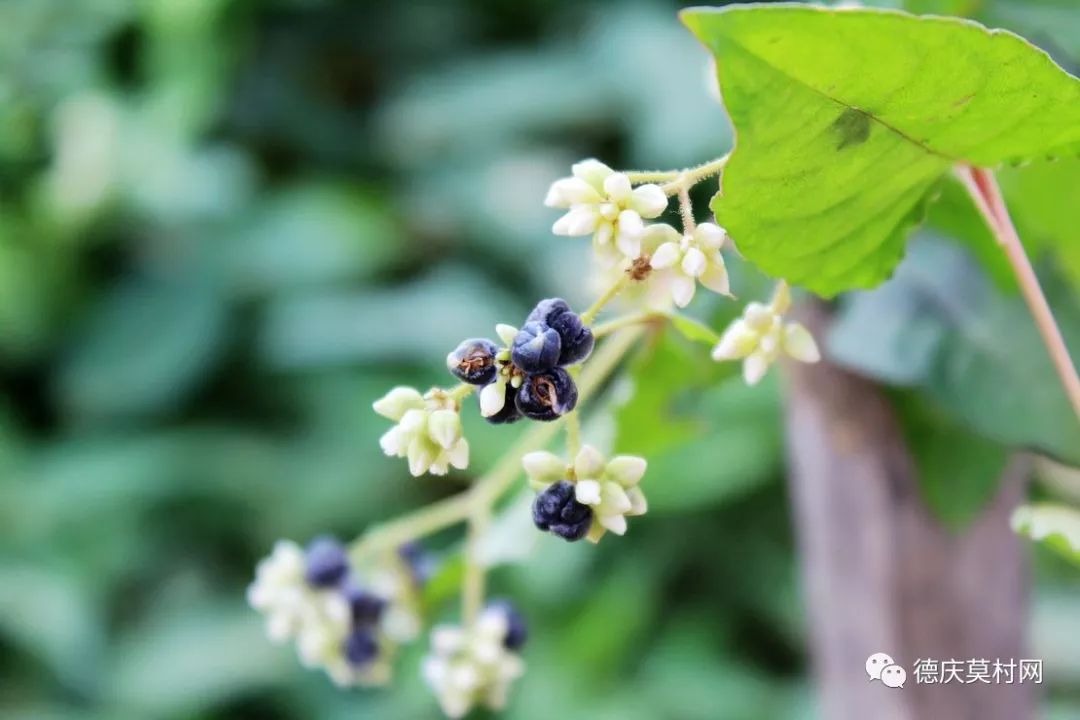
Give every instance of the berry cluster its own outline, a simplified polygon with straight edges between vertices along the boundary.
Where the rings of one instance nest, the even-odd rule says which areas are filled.
[[[527,629],[521,616],[508,601],[495,601],[487,606],[475,621],[463,627],[442,625],[431,630],[431,653],[425,658],[422,669],[424,678],[436,695],[445,714],[452,718],[462,718],[478,705],[497,711],[505,706],[510,684],[524,672],[524,664],[518,653],[527,639]]]
[[[258,564],[255,582],[248,589],[249,604],[266,615],[268,633],[274,641],[294,640],[302,663],[309,667],[322,667],[341,686],[382,684],[390,680],[392,659],[399,643],[411,641],[420,630],[417,602],[417,592],[429,562],[427,555],[417,548],[404,547],[361,572],[350,564],[344,547],[332,537],[321,537],[311,542],[305,550],[291,541],[279,541],[270,556]]]
[[[376,635],[378,624],[387,603],[385,599],[361,587],[349,571],[349,566],[345,548],[333,537],[321,537],[311,542],[305,552],[305,578],[312,587],[339,592],[349,607],[349,630],[343,646],[344,656],[352,667],[361,667],[373,661],[379,653],[379,645]]]
[[[448,369],[459,379],[470,384],[483,386],[480,395],[481,414],[492,424],[512,423],[523,417],[540,421],[552,421],[573,410],[577,402],[577,388],[566,366],[584,361],[593,350],[594,340],[592,332],[562,298],[552,298],[540,301],[529,314],[521,330],[501,324],[496,330],[507,346],[500,349],[489,339],[471,339],[463,341],[447,358]]]
[[[627,517],[643,515],[647,510],[647,502],[639,484],[648,464],[642,457],[620,455],[608,460],[592,446],[584,445],[570,462],[545,451],[529,452],[521,460],[531,486],[539,492],[532,506],[533,521],[538,529],[550,532],[571,542],[585,538],[597,543],[608,530],[622,536],[627,530]]]
[[[568,541],[580,540],[586,536],[592,524],[593,513],[590,507],[576,500],[574,484],[566,480],[560,480],[540,492],[535,499],[532,508],[533,520],[537,528],[543,531],[548,531]]]

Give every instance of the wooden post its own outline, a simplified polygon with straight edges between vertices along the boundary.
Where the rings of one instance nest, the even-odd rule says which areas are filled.
[[[785,418],[790,483],[811,632],[811,655],[826,720],[1029,720],[1034,717],[1035,695],[1031,684],[917,684],[912,669],[918,658],[967,661],[1024,658],[1028,581],[1024,549],[1007,524],[1011,512],[1022,500],[1029,468],[1025,458],[1011,462],[992,505],[960,535],[949,532],[932,517],[920,497],[915,469],[889,401],[875,384],[824,361],[813,366],[789,362]],[[909,673],[905,688],[895,690],[868,678],[864,666],[869,655],[879,652],[890,654]],[[817,302],[800,308],[800,319],[819,338],[824,338],[829,320],[827,306]]]

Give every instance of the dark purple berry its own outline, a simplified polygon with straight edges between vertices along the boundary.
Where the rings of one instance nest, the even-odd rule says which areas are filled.
[[[552,421],[573,410],[577,403],[578,395],[576,385],[567,371],[559,366],[547,371],[526,376],[515,397],[517,409],[528,418],[541,421]]]
[[[584,325],[577,314],[573,312],[567,303],[559,297],[541,300],[528,316],[527,322],[542,322],[559,334],[561,342],[560,356],[557,364],[563,366],[580,362],[587,358],[594,346],[594,337],[590,329]]]
[[[528,628],[523,616],[509,600],[500,599],[490,602],[488,607],[501,613],[505,616],[507,623],[507,632],[504,638],[503,644],[507,649],[515,651],[520,650],[524,645],[528,637]]]
[[[500,411],[491,416],[484,417],[487,422],[494,424],[509,424],[521,419],[522,415],[515,403],[515,398],[517,391],[509,382],[506,385],[504,405]]]
[[[534,523],[540,530],[549,531],[569,541],[579,540],[587,534],[591,525],[593,515],[591,507],[578,502],[575,497],[573,484],[564,480],[550,486],[537,495],[532,508]]]
[[[539,322],[527,322],[519,331],[513,341],[511,351],[511,358],[514,365],[527,373],[534,373],[548,370],[556,366],[559,360],[561,351],[561,338],[557,331]]]
[[[561,343],[561,353],[559,359],[559,365],[568,365],[582,362],[590,355],[594,345],[594,337],[592,331],[584,325],[578,315],[568,311],[558,316],[550,326],[554,330],[560,335]]]
[[[418,585],[424,585],[434,574],[437,568],[437,562],[435,557],[424,549],[420,543],[414,541],[401,545],[398,550],[399,555],[408,567],[413,580]]]
[[[308,545],[305,555],[306,568],[305,573],[307,582],[314,587],[327,588],[338,585],[345,576],[348,570],[348,560],[343,545],[332,537],[327,536],[317,538]]]
[[[365,589],[351,585],[344,590],[344,596],[350,607],[352,619],[355,626],[372,625],[377,623],[386,605],[386,601],[382,598]]]
[[[570,307],[566,301],[560,298],[550,298],[539,301],[527,317],[525,322],[538,321],[550,326],[552,318],[560,314],[571,311]]]
[[[495,379],[498,369],[495,357],[498,350],[494,342],[490,340],[481,338],[464,340],[447,358],[447,367],[454,376],[467,383],[475,385],[486,385]]]
[[[354,630],[347,636],[344,646],[344,654],[349,663],[355,667],[363,666],[376,658],[379,650],[378,644],[372,632],[366,628],[359,628]]]

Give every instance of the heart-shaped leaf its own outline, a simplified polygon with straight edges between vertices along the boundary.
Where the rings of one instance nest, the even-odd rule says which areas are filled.
[[[1044,53],[1016,35],[962,20],[869,9],[829,9],[799,5],[751,5],[685,11],[681,18],[716,57],[721,91],[736,132],[736,144],[712,208],[746,257],[768,272],[827,296],[852,288],[872,287],[887,278],[903,254],[907,231],[920,220],[940,180],[957,164],[988,166],[1037,158],[1074,155],[1080,152],[1080,82],[1063,71]]]

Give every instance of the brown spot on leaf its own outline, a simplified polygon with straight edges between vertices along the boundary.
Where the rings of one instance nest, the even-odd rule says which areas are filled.
[[[832,123],[831,129],[838,137],[837,150],[842,150],[846,147],[860,145],[868,139],[870,134],[870,118],[866,113],[854,108],[848,108]]]

